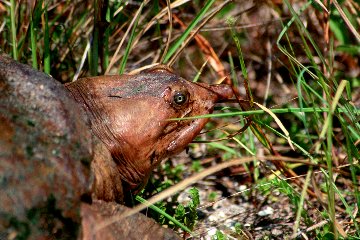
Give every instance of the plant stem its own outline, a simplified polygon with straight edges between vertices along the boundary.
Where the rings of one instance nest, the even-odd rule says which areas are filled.
[[[12,43],[13,54],[13,58],[16,60],[18,60],[17,44],[16,39],[16,32],[15,15],[15,2],[14,0],[10,0],[10,9],[11,25]]]

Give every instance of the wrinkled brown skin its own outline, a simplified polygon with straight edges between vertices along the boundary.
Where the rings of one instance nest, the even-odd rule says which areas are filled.
[[[106,146],[110,151],[113,161],[103,157],[95,158],[92,166],[95,173],[95,193],[97,198],[109,201],[123,202],[122,196],[130,191],[135,193],[145,185],[152,170],[165,158],[180,152],[197,136],[208,120],[204,118],[184,121],[168,121],[168,119],[195,116],[211,113],[216,102],[223,99],[228,99],[233,95],[230,87],[226,85],[210,85],[202,83],[194,83],[187,81],[175,74],[168,68],[161,65],[136,75],[104,76],[81,79],[67,86],[74,97],[84,108],[89,118],[92,131]],[[184,94],[188,99],[182,104],[176,104],[173,97],[179,93]],[[121,188],[120,178],[122,182],[122,190]]]

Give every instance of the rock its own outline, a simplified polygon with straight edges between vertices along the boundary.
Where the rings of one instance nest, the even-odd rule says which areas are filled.
[[[81,197],[89,193],[92,182],[90,167],[92,156],[92,137],[84,119],[84,114],[75,107],[76,103],[61,84],[45,74],[37,71],[26,65],[18,63],[4,55],[0,55],[0,186],[1,190],[0,199],[0,232],[23,238],[39,239],[51,235],[59,239],[66,239],[77,235],[79,225],[81,220],[80,215]]]
[[[81,213],[83,219],[82,224],[82,240],[98,240],[103,239],[112,240],[119,239],[136,240],[140,239],[145,240],[151,240],[155,239],[159,240],[182,239],[176,235],[173,231],[162,227],[153,220],[139,213],[135,214],[116,222],[96,232],[96,227],[102,222],[129,209],[125,206],[114,203],[110,203],[97,200],[90,205],[88,204],[82,204]]]

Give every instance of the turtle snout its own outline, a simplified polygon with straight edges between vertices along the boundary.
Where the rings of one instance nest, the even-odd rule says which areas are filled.
[[[230,99],[233,95],[233,91],[230,85],[222,84],[219,84],[215,85],[210,85],[210,90],[214,93],[215,93],[217,97],[217,101],[221,100],[225,100]]]

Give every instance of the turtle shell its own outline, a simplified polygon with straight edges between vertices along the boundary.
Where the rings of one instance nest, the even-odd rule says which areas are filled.
[[[81,221],[80,212],[81,199],[86,198],[93,181],[90,166],[93,155],[93,141],[91,132],[86,124],[86,117],[66,89],[58,82],[51,77],[28,66],[17,62],[6,56],[0,54],[0,197],[0,236],[15,236],[19,238],[26,238],[39,239],[50,234],[57,239],[73,239],[78,233]]]

